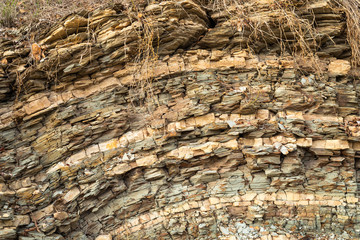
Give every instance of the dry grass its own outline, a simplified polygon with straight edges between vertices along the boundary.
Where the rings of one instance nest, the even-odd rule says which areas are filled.
[[[339,4],[338,5],[342,6],[345,11],[346,15],[347,27],[347,39],[352,51],[352,65],[355,67],[360,66],[360,1],[358,0],[341,0],[339,1],[335,1]]]
[[[158,50],[160,38],[157,31],[154,26],[148,15],[142,11],[135,7],[135,11],[137,16],[137,21],[141,24],[139,28],[140,29],[136,29],[139,39],[138,52],[135,58],[135,62],[139,63],[141,67],[147,65],[152,62],[156,62],[158,59]],[[146,75],[150,75],[152,73],[146,73]]]
[[[318,65],[318,58],[316,55],[316,50],[319,49],[319,41],[320,37],[315,28],[315,17],[310,11],[306,14],[314,17],[306,18],[302,17],[299,8],[303,8],[308,2],[308,0],[304,1],[284,0],[274,0],[271,4],[266,5],[266,9],[259,10],[259,6],[255,1],[235,0],[212,0],[202,2],[208,8],[216,12],[225,12],[227,16],[228,20],[232,21],[240,36],[244,35],[246,39],[247,44],[246,48],[251,51],[257,53],[264,49],[267,51],[272,48],[279,48],[276,53],[280,56],[292,56],[296,59],[310,61],[314,71],[321,75],[321,69]]]
[[[0,0],[0,9],[2,9],[0,13],[0,25],[7,27],[15,27],[26,26],[41,27],[41,25],[49,25],[56,23],[58,20],[67,15],[74,12],[83,10],[92,11],[98,8],[110,7],[124,0],[110,0],[106,1],[96,0],[25,0]]]
[[[152,88],[153,84],[153,70],[155,69],[155,65],[159,57],[158,53],[158,49],[160,44],[160,39],[159,32],[156,26],[152,20],[154,16],[152,12],[145,12],[143,6],[139,6],[135,0],[130,0],[129,4],[125,5],[125,10],[131,22],[135,22],[135,21],[139,23],[137,28],[134,28],[138,37],[137,52],[132,61],[138,66],[139,71],[134,73],[134,80],[132,84],[132,92],[136,93],[130,96],[133,105],[134,101],[143,98],[155,100],[155,95]],[[156,104],[156,100],[154,103]]]
[[[18,0],[1,0],[0,3],[0,25],[6,26],[10,27],[15,25],[15,19],[17,14],[16,7],[17,9]]]
[[[314,13],[310,12],[307,13],[308,17],[305,18],[300,15],[298,10],[307,4],[314,1],[307,0],[303,1],[293,0],[274,0],[271,4],[267,6],[269,15],[276,16],[269,18],[269,22],[265,19],[250,17],[256,15],[258,10],[254,5],[254,1],[236,0],[201,0],[202,4],[213,11],[222,11],[227,13],[229,19],[237,19],[237,27],[240,31],[246,29],[251,32],[248,42],[248,47],[253,50],[254,42],[259,41],[263,41],[267,44],[271,44],[275,42],[281,47],[280,55],[285,55],[290,54],[297,59],[310,61],[316,72],[321,74],[321,68],[318,64],[318,58],[315,53],[320,47],[321,38],[324,37],[319,35],[316,30],[315,17],[309,18]],[[360,66],[360,0],[333,0],[334,11],[345,12],[347,25],[347,39],[352,51],[352,66]],[[273,31],[274,25],[279,31]]]

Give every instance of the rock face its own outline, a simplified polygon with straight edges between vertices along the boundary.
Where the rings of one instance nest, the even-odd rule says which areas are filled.
[[[253,1],[256,12],[247,12],[247,18],[232,15],[233,8],[226,9],[205,7],[196,1],[185,0],[146,4],[124,10],[118,7],[71,15],[39,37],[37,51],[32,53],[31,44],[21,41],[22,36],[0,39],[0,168],[0,239],[290,239],[332,237],[339,239],[359,239],[360,225],[359,191],[360,179],[360,151],[359,78],[350,71],[351,49],[346,40],[346,24],[343,12],[334,8],[329,1],[316,1],[294,6],[303,25],[313,19],[312,31],[317,34],[309,44],[317,44],[315,60],[302,61],[291,53],[296,47],[296,30],[280,24],[281,18],[271,6],[273,1]],[[286,34],[288,49],[280,54],[282,43],[274,40]],[[260,36],[255,36],[253,25],[256,21]]]

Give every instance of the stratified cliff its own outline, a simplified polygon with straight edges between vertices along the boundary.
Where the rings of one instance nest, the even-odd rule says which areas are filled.
[[[59,24],[35,35],[35,42],[30,42],[20,33],[9,33],[0,40],[0,204],[0,239],[42,239],[275,239],[359,239],[360,225],[359,191],[360,175],[360,147],[359,80],[355,57],[356,51],[348,37],[347,10],[334,1],[282,1],[278,0],[236,1],[229,5],[188,0],[145,3],[141,1],[92,12],[81,12],[65,17]]]

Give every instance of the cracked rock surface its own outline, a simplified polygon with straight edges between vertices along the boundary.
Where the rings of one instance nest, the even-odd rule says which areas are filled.
[[[270,1],[252,1],[257,10],[248,19],[261,19],[269,24],[262,30],[264,38],[254,38],[248,23],[240,26],[238,20],[231,17],[232,10],[210,10],[198,1],[184,0],[138,4],[142,12],[113,8],[69,15],[56,25],[39,35],[36,46],[26,42],[21,34],[0,38],[0,119],[0,239],[43,240],[139,239],[358,239],[360,231],[359,189],[360,185],[360,150],[359,77],[352,72],[350,61],[351,49],[346,40],[346,23],[343,12],[335,10],[329,1],[317,1],[295,5],[301,19],[313,17],[316,21],[317,65],[320,75],[306,61],[301,64],[290,54],[278,54],[279,44],[267,35],[266,31],[290,37],[295,35],[291,27],[279,32],[276,14],[269,14]],[[40,56],[33,50],[39,46]]]

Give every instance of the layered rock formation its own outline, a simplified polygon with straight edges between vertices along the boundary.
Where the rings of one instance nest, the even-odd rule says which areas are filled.
[[[360,120],[358,96],[360,87],[356,71],[351,71],[351,49],[346,40],[345,12],[328,1],[316,1],[305,4],[292,2],[291,11],[296,12],[298,27],[285,22],[292,19],[277,1],[255,1],[227,7],[183,0],[125,6],[71,15],[39,36],[36,44],[25,42],[20,34],[0,39],[0,164],[1,168],[0,185],[0,239],[7,239],[301,239],[326,238],[357,239],[360,231],[359,185],[360,181]],[[317,54],[305,59],[306,50]],[[304,33],[303,44],[299,30]]]

